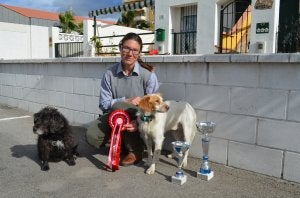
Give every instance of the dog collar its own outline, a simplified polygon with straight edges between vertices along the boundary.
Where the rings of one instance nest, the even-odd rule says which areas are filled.
[[[153,118],[153,115],[143,115],[142,117],[141,115],[141,120],[145,122],[151,122]]]

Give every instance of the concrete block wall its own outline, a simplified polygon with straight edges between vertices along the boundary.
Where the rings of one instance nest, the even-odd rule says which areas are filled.
[[[210,160],[230,166],[248,170],[296,182],[300,182],[300,82],[300,54],[281,54],[259,55],[252,54],[250,55],[197,55],[175,56],[147,56],[142,58],[147,62],[156,66],[156,71],[160,84],[160,91],[165,99],[182,100],[188,101],[196,109],[198,121],[212,121],[217,124],[216,131],[211,135]],[[98,107],[100,81],[104,71],[107,67],[120,60],[117,56],[104,58],[85,58],[30,60],[0,60],[0,103],[21,108],[31,112],[35,112],[45,105],[52,105],[58,107],[71,122],[86,125],[101,113]],[[197,133],[190,152],[191,156],[202,158],[201,134]]]
[[[55,106],[61,110],[71,122],[83,124],[95,119],[101,112],[98,107],[99,95],[99,88],[101,76],[106,68],[106,64],[102,62],[102,59],[94,59],[91,63],[87,58],[86,61],[73,59],[62,60],[54,59],[46,59],[42,60],[35,60],[5,61],[0,64],[0,79],[1,103],[21,108],[32,112],[36,112],[44,106],[49,105]],[[113,58],[113,62],[116,62],[115,58]]]

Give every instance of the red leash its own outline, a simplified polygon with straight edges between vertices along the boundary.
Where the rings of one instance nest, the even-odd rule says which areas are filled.
[[[128,113],[123,110],[115,110],[110,114],[109,119],[109,125],[110,125],[112,129],[110,147],[107,165],[108,169],[109,168],[113,171],[115,171],[119,169],[119,165],[121,148],[121,140],[122,136],[121,133],[123,129],[123,125],[130,123],[130,119]]]

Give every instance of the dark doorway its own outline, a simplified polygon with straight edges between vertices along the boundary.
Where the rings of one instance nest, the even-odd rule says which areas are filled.
[[[299,10],[299,0],[281,0],[280,3],[279,22],[278,43],[278,52],[289,53],[295,52],[299,52],[300,50],[300,31]]]

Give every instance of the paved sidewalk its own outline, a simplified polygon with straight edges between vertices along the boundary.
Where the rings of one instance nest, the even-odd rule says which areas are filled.
[[[72,126],[79,142],[79,150],[80,156],[76,161],[77,165],[70,167],[64,162],[54,163],[50,163],[50,169],[47,173],[40,170],[40,163],[37,157],[36,142],[36,136],[32,133],[32,114],[21,110],[0,105],[0,198],[27,198],[54,197],[65,198],[78,197],[82,198],[107,197],[115,198],[119,197],[128,198],[154,198],[158,197],[167,198],[187,197],[224,198],[300,198],[300,184],[281,180],[276,178],[266,176],[247,171],[236,169],[213,163],[212,166],[215,172],[215,177],[211,180],[207,182],[196,178],[196,172],[200,165],[200,159],[189,158],[188,163],[188,167],[185,171],[187,177],[187,183],[181,186],[170,183],[171,176],[176,172],[176,161],[162,156],[157,166],[157,172],[153,175],[146,175],[144,163],[128,167],[120,167],[120,171],[112,172],[103,170],[102,167],[107,161],[107,154],[104,152],[89,146],[85,141],[84,135],[86,130],[80,126]],[[31,117],[23,117],[27,115]]]

